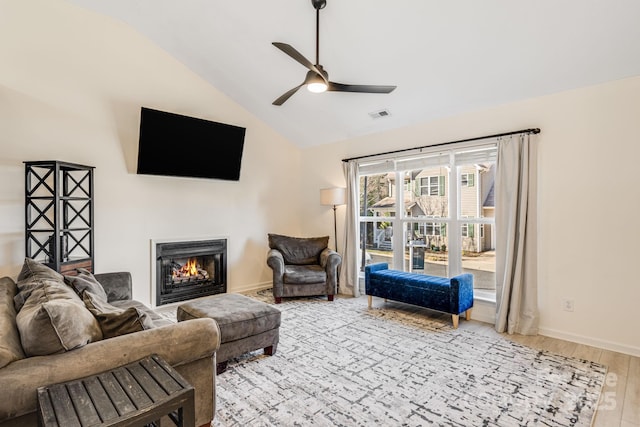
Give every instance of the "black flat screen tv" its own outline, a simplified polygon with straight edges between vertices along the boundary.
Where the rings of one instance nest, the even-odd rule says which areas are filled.
[[[141,111],[137,169],[138,174],[217,179],[239,181],[246,128],[142,107]]]

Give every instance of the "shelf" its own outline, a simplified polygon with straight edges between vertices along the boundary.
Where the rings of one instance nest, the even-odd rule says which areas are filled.
[[[25,253],[27,257],[50,260],[46,264],[57,271],[74,274],[76,268],[82,267],[92,271],[94,262],[94,230],[93,175],[94,167],[59,161],[36,161],[34,162],[25,162],[25,201]],[[42,200],[48,203],[44,208]]]
[[[93,198],[89,197],[77,197],[61,196],[60,195],[59,200],[64,201],[84,201],[91,202]],[[27,199],[34,200],[54,200],[56,196],[26,196]]]

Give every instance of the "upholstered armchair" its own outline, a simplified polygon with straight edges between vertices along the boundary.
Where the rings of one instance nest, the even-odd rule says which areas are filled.
[[[273,271],[273,295],[276,303],[280,303],[283,297],[289,297],[327,295],[329,301],[333,301],[334,295],[337,291],[338,275],[338,268],[341,263],[341,255],[328,248],[329,236],[305,238],[292,237],[274,234],[268,234],[270,249],[267,256],[267,264]]]

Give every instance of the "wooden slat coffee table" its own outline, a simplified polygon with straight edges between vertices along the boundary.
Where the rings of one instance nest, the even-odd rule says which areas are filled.
[[[156,422],[166,414],[180,427],[193,427],[195,423],[194,388],[178,373],[159,356],[152,355],[138,361],[101,374],[50,386],[37,388],[40,424],[45,427],[128,426],[143,426]]]

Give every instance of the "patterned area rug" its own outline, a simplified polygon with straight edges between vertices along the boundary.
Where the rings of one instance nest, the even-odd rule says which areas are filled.
[[[345,298],[329,302],[324,298],[286,299],[278,307],[283,312],[279,346],[274,356],[264,356],[261,351],[250,353],[230,362],[227,371],[217,377],[217,411],[213,426],[428,426],[590,426],[592,421],[606,372],[606,366],[532,349],[498,336],[487,336],[464,329],[454,330],[449,323],[449,317],[424,315],[410,306],[394,304],[368,310],[365,298]],[[271,291],[256,292],[248,295],[272,304]]]

